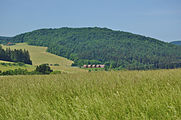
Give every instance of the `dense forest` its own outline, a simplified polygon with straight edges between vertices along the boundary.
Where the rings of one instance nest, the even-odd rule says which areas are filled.
[[[107,68],[124,69],[147,69],[170,68],[176,68],[181,67],[181,47],[168,43],[160,41],[156,39],[126,32],[120,31],[115,31],[110,29],[94,27],[95,28],[70,28],[48,29],[42,29],[18,35],[8,41],[15,42],[26,42],[31,45],[44,46],[48,47],[48,52],[61,56],[65,57],[74,61],[74,66],[81,66],[84,64],[105,64]]]
[[[32,61],[30,60],[30,56],[28,51],[26,50],[21,50],[23,49],[18,50],[14,49],[16,50],[10,50],[10,48],[6,48],[8,49],[4,50],[1,45],[0,48],[0,60],[2,60],[14,62],[22,62],[28,64],[32,64]]]

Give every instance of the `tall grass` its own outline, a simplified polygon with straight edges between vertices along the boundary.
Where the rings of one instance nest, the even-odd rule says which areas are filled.
[[[33,119],[44,119],[48,120],[59,119],[68,120],[73,119],[77,120],[82,119],[92,120],[97,119],[106,120],[139,119],[168,120],[172,120],[181,119],[181,72],[180,68],[175,70],[167,70],[145,71],[130,71],[108,72],[96,72],[67,74],[43,76],[44,75],[24,76],[14,76],[0,77],[0,119],[6,120],[11,119],[15,119],[19,120],[24,119],[28,120]]]

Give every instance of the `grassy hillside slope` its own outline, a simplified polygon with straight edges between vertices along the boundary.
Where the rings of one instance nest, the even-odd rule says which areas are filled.
[[[149,119],[158,120],[172,120],[181,119],[181,73],[180,75],[181,69],[176,69],[172,70],[141,71],[130,71],[108,72],[99,72],[66,74],[56,75],[13,76],[14,77],[0,77],[0,119],[59,119],[68,120],[72,119],[81,120],[90,120],[94,119],[109,120],[120,120],[124,119],[137,120]]]
[[[181,67],[181,47],[152,38],[130,33],[121,31],[115,31],[110,29],[104,28],[100,28],[94,27],[96,28],[70,28],[48,29],[42,29],[18,35],[9,40],[15,42],[26,42],[31,45],[44,46],[48,47],[48,51],[57,55],[62,56],[74,61],[76,65],[80,66],[84,64],[105,64],[111,68],[124,69],[151,69],[166,68],[170,68]]]
[[[46,63],[51,64],[59,64],[59,66],[51,66],[51,68],[55,69],[53,70],[58,70],[66,72],[71,72],[84,71],[84,70],[77,68],[75,68],[71,67],[72,61],[62,57],[46,52],[47,47],[43,47],[27,45],[26,43],[19,43],[17,44],[12,46],[3,46],[3,48],[8,48],[10,47],[10,49],[25,49],[29,51],[31,60],[32,60],[33,66],[35,66]]]

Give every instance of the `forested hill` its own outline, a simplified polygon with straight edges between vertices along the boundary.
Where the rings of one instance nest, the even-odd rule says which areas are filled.
[[[172,41],[174,42],[169,42],[176,45],[181,45],[181,41]]]
[[[11,38],[12,37],[8,37],[0,36],[0,43],[2,44],[7,43],[7,40],[8,42]]]
[[[27,42],[28,44],[48,47],[48,51],[55,54],[65,57],[74,61],[74,65],[80,66],[84,64],[106,64],[106,66],[110,68],[125,69],[149,69],[166,68],[170,68],[181,67],[180,60],[181,62],[181,47],[168,43],[163,42],[156,39],[151,38],[126,32],[118,31],[114,31],[110,29],[104,28],[100,28],[94,27],[96,28],[70,28],[48,29],[42,29],[18,35],[9,40],[12,42]]]

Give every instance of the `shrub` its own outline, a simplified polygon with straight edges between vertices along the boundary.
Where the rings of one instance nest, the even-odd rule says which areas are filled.
[[[54,64],[54,66],[59,66],[59,64]]]
[[[25,66],[25,63],[21,62],[16,63],[20,66]]]
[[[40,73],[43,74],[49,74],[54,71],[52,70],[51,69],[48,65],[49,64],[43,64],[38,66],[37,66],[35,71]]]

